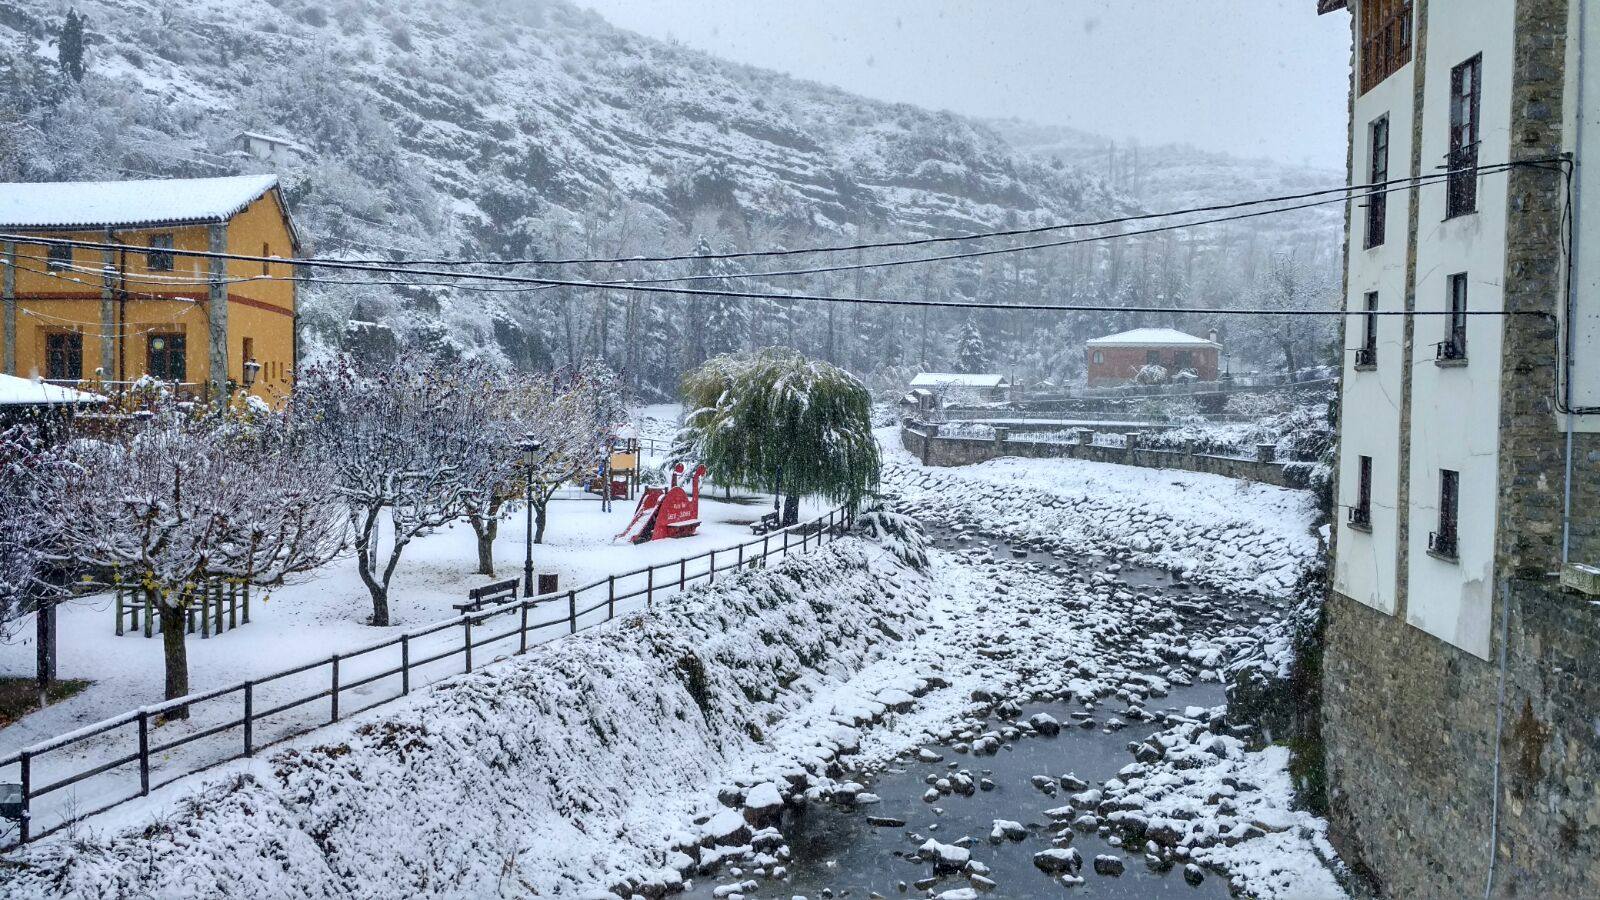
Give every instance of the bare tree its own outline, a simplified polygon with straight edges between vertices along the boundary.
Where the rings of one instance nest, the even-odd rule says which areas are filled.
[[[99,584],[134,584],[157,597],[166,663],[165,696],[171,700],[189,692],[185,639],[185,613],[209,580],[224,579],[265,586],[282,583],[287,576],[317,568],[334,558],[345,547],[342,508],[325,490],[323,472],[315,459],[296,452],[278,417],[257,415],[252,423],[212,412],[199,417],[165,404],[123,443],[79,440],[67,448],[67,462],[40,491],[41,500],[58,526],[62,560],[85,580]],[[186,708],[168,715],[186,719]]]
[[[465,515],[474,485],[482,483],[481,471],[506,451],[492,430],[483,428],[498,398],[485,390],[486,379],[476,363],[433,363],[421,365],[415,360],[366,372],[347,361],[308,368],[299,378],[289,411],[298,437],[329,468],[328,490],[345,502],[354,536],[359,574],[373,601],[372,625],[390,625],[389,589],[406,545],[418,537]]]

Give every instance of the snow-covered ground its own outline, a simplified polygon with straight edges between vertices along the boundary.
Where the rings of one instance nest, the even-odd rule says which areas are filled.
[[[197,632],[187,639],[191,693],[199,693],[360,649],[458,615],[451,605],[466,601],[469,588],[522,574],[526,530],[522,514],[504,520],[495,546],[496,578],[476,574],[476,541],[470,525],[459,521],[407,546],[391,591],[392,626],[378,629],[364,624],[372,605],[351,558],[342,559],[300,582],[254,596],[250,623],[203,640]],[[98,593],[64,603],[58,610],[58,676],[92,681],[80,694],[28,715],[0,731],[1,756],[163,699],[163,642],[136,632],[115,636],[113,596]],[[750,541],[749,522],[771,508],[767,497],[728,502],[710,496],[721,492],[709,486],[702,492],[701,527],[693,537],[634,545],[612,541],[633,515],[633,504],[619,500],[607,514],[596,498],[573,488],[552,503],[544,542],[534,548],[536,572],[558,574],[562,588],[577,587],[612,575]],[[128,764],[38,800],[34,829],[49,828],[76,811],[90,810],[138,791],[137,767]],[[40,755],[31,762],[35,787],[135,751],[138,735],[131,724],[87,742]],[[243,735],[238,729],[155,756],[151,776],[155,783],[237,753]],[[255,711],[328,689],[331,669],[325,665],[256,687]],[[150,739],[157,745],[243,715],[241,693],[195,707],[192,720],[155,728]],[[330,717],[327,700],[264,717],[253,735],[257,746]],[[30,619],[19,623],[9,644],[0,645],[0,673],[16,678],[33,675],[35,629]],[[346,684],[400,665],[399,646],[341,662],[340,680]],[[349,712],[399,695],[401,679],[395,676],[341,692],[342,709]],[[456,628],[412,641],[409,658],[417,660],[461,646],[463,634]],[[464,661],[457,655],[417,668],[411,678],[413,688],[460,672]],[[475,665],[516,650],[516,637],[475,650]],[[533,623],[565,620],[564,603],[533,614]],[[517,625],[511,616],[492,621],[477,634],[506,632]],[[644,575],[618,580],[619,595],[644,588]],[[565,633],[566,628],[552,625],[532,634],[536,643]],[[708,570],[709,558],[689,562],[683,571],[691,578]],[[642,596],[616,604],[621,613],[644,606]],[[802,517],[824,512],[822,505],[803,503]],[[17,780],[16,765],[0,769],[0,780]],[[579,618],[584,627],[604,618],[604,610]],[[658,599],[675,589],[655,578]],[[724,554],[719,569],[733,561]],[[674,411],[660,411],[670,422]]]
[[[1151,469],[1083,460],[1002,458],[976,465],[951,468],[926,468],[900,446],[895,429],[880,429],[880,443],[884,448],[884,485],[909,513],[1033,546],[1062,550],[1093,550],[1123,554],[1141,564],[1180,571],[1193,580],[1218,587],[1284,597],[1305,567],[1321,550],[1312,529],[1316,504],[1310,493],[1201,473]]]
[[[1143,469],[1047,469],[1022,477],[997,464],[931,473],[896,459],[890,481],[902,491],[936,473],[940,489],[916,488],[924,516],[941,521],[986,511],[982,530],[1028,545],[1030,520],[1048,519],[1071,530],[1055,557],[1016,558],[979,543],[934,552],[927,573],[913,571],[870,542],[854,540],[679,596],[650,613],[555,642],[290,744],[263,760],[239,763],[168,788],[19,853],[31,865],[0,874],[15,893],[273,896],[327,896],[345,892],[460,897],[509,892],[555,896],[653,895],[688,879],[714,882],[721,897],[787,898],[792,858],[781,812],[802,804],[867,804],[860,780],[887,763],[933,766],[917,753],[931,740],[959,749],[947,781],[1016,741],[1046,740],[1043,723],[1020,716],[1022,703],[1072,703],[1088,727],[1126,733],[1142,751],[1115,776],[1065,799],[1083,836],[1118,857],[1226,873],[1236,891],[1260,897],[1341,897],[1324,822],[1294,807],[1282,750],[1247,751],[1248,729],[1218,708],[1162,709],[1167,693],[1210,680],[1253,640],[1248,627],[1278,615],[1282,605],[1233,593],[1279,594],[1270,560],[1230,565],[1212,544],[1190,546],[1193,581],[1141,581],[1113,557],[1093,555],[1150,534],[1144,522],[1108,511],[1144,509],[1227,531],[1241,529],[1300,569],[1310,511],[1290,497],[1182,478],[1142,483]],[[982,865],[995,851],[978,836],[939,832],[941,846],[966,849],[963,866],[939,876],[938,890],[969,891],[968,878],[1019,876]],[[926,822],[907,822],[907,836],[965,798],[936,787]],[[1061,847],[1064,819],[1026,838]],[[1096,497],[1098,513],[1070,512],[1079,495]],[[1130,555],[1158,562],[1165,551],[1153,545]],[[1011,724],[986,731],[996,715]]]

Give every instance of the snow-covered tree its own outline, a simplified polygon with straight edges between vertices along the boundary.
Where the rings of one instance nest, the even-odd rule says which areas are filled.
[[[961,327],[955,349],[957,368],[962,373],[985,373],[989,366],[989,352],[982,335],[976,323],[972,318],[968,318]]]
[[[70,10],[58,29],[55,39],[58,51],[58,64],[62,71],[77,82],[82,82],[85,74],[85,50],[88,42],[85,30],[86,19],[74,10]]]
[[[391,583],[406,546],[417,537],[465,515],[474,486],[482,482],[479,472],[506,449],[495,445],[497,435],[482,428],[496,399],[482,390],[484,380],[471,364],[412,362],[366,371],[343,360],[309,368],[301,374],[291,401],[290,416],[299,441],[328,468],[327,490],[346,504],[354,536],[359,574],[373,601],[372,625],[390,625],[389,595]],[[388,514],[388,553],[382,552],[385,537],[379,525]]]
[[[343,510],[326,489],[326,473],[315,458],[300,454],[277,417],[259,415],[249,424],[218,414],[196,416],[171,404],[158,409],[124,442],[77,440],[66,449],[68,463],[42,491],[58,532],[61,562],[91,583],[135,585],[156,596],[166,663],[165,693],[169,699],[189,693],[185,638],[186,613],[208,581],[222,579],[268,586],[331,561],[344,547]],[[188,717],[182,708],[171,715]]]
[[[0,635],[8,635],[17,620],[61,589],[55,563],[60,554],[58,533],[54,523],[57,517],[53,492],[67,472],[65,459],[45,446],[34,429],[26,426],[15,426],[0,432],[0,510],[5,510],[5,527],[0,528]]]
[[[877,484],[880,458],[871,429],[870,395],[864,385],[852,375],[828,363],[811,360],[790,349],[773,347],[758,352],[716,357],[684,377],[685,424],[677,439],[676,455],[697,457],[720,483],[755,489],[771,489],[784,498],[783,519],[787,525],[797,523],[800,497],[818,494],[832,500],[856,502]]]

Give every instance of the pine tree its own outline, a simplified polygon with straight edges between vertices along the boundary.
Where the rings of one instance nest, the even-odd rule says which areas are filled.
[[[69,10],[66,18],[60,28],[56,41],[58,49],[58,63],[61,69],[76,82],[82,82],[85,72],[84,52],[87,43],[84,28],[86,19],[74,10]]]
[[[964,373],[984,373],[989,365],[989,353],[975,321],[969,317],[962,326],[956,348],[957,369]]]

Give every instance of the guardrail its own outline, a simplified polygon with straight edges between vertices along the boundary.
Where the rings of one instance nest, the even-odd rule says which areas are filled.
[[[237,759],[254,756],[257,751],[411,694],[415,677],[427,678],[426,684],[473,670],[474,652],[497,644],[514,645],[516,655],[527,651],[531,637],[550,629],[570,634],[614,620],[620,605],[643,596],[645,609],[651,608],[657,594],[683,589],[702,578],[713,584],[719,572],[737,570],[773,557],[806,551],[838,538],[852,524],[853,512],[842,505],[815,519],[739,544],[617,574],[565,591],[524,598],[482,611],[465,613],[348,653],[336,654],[261,677],[144,707],[29,746],[0,760],[0,770],[16,772],[21,786],[21,816],[15,840],[0,846],[8,849],[57,831],[76,819],[101,813],[177,780]],[[60,820],[40,828],[35,821],[39,800],[93,779],[118,774],[137,779],[138,789],[84,812],[69,800],[53,810]],[[75,749],[115,732],[125,742],[126,752],[71,765],[43,784],[35,784],[42,757]],[[168,753],[237,730],[226,751],[198,760],[167,760]],[[325,668],[324,688],[274,697],[270,686]],[[194,730],[163,742],[155,740],[162,717],[179,710],[187,711]],[[392,694],[354,709],[341,709],[341,698],[391,679]],[[319,701],[328,703],[327,716],[285,724],[272,718]],[[419,641],[460,628],[461,640],[436,653]],[[479,629],[492,618],[516,615],[516,627],[487,635]],[[440,673],[437,664],[463,656],[463,666]],[[390,665],[372,659],[386,651],[395,654]],[[692,564],[707,559],[705,569],[691,572]],[[220,721],[208,721],[205,714],[220,711]],[[598,596],[591,605],[578,603]]]

